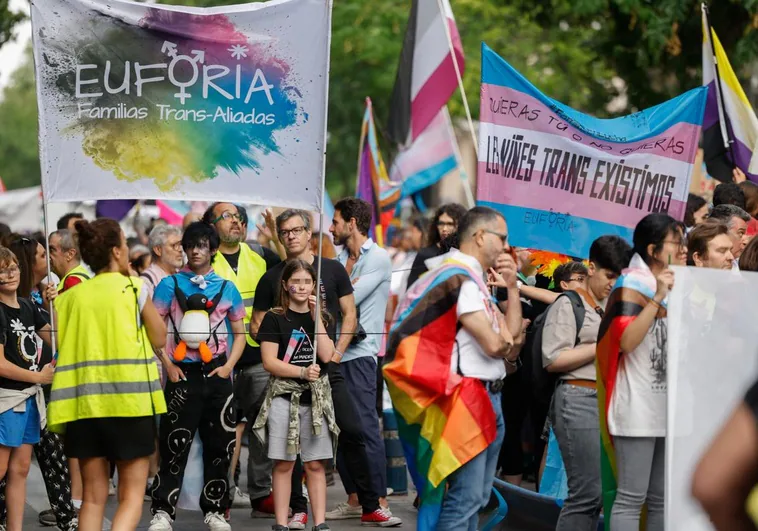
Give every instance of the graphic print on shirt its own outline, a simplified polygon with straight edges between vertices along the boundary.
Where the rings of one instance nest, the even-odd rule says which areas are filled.
[[[24,361],[30,364],[27,370],[39,372],[40,368],[38,363],[41,357],[42,341],[36,333],[34,325],[26,327],[20,319],[15,318],[11,320],[11,330],[15,333],[17,341],[17,350]]]
[[[653,391],[665,391],[667,388],[666,384],[667,380],[667,355],[666,351],[667,339],[667,326],[663,319],[656,319],[653,332],[654,338],[654,343],[650,351],[650,356],[651,370],[653,377]]]
[[[292,330],[286,352],[283,361],[294,365],[309,366],[313,361],[313,347],[310,339],[302,327],[297,330]]]

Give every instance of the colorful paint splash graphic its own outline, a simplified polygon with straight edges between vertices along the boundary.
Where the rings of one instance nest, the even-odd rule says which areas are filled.
[[[197,182],[215,178],[222,167],[236,174],[249,169],[259,171],[262,156],[280,152],[274,132],[302,123],[308,117],[298,105],[301,95],[291,79],[290,66],[283,57],[277,57],[270,41],[252,41],[224,15],[199,15],[149,8],[136,27],[104,15],[96,16],[92,26],[70,46],[76,55],[63,52],[43,57],[55,75],[50,81],[58,95],[62,95],[73,119],[66,132],[82,136],[82,149],[100,168],[112,172],[118,179],[131,182],[151,178],[162,192],[171,190],[185,180]]]

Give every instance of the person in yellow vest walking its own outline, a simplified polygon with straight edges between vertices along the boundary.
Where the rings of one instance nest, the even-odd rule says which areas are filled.
[[[89,278],[91,275],[81,263],[80,255],[72,233],[66,229],[61,229],[50,234],[48,241],[50,256],[51,270],[61,279],[57,287],[59,294]]]
[[[141,517],[150,456],[154,451],[156,434],[155,417],[166,412],[166,405],[153,355],[153,347],[162,348],[166,340],[166,327],[147,294],[141,279],[129,276],[128,250],[124,234],[116,221],[103,218],[92,222],[76,221],[78,244],[82,257],[96,273],[94,278],[66,291],[55,300],[59,350],[48,412],[48,426],[51,431],[64,434],[64,446],[66,457],[79,459],[83,478],[83,502],[78,526],[81,531],[102,530],[109,480],[109,460],[115,460],[118,472],[119,507],[112,521],[113,531],[134,530]]]
[[[203,222],[215,227],[220,237],[220,246],[213,263],[216,274],[234,283],[241,295],[245,306],[244,326],[247,333],[251,327],[257,330],[258,323],[251,323],[255,293],[259,281],[266,271],[282,261],[278,255],[266,247],[252,246],[244,243],[248,221],[246,211],[242,208],[230,203],[215,203],[208,208],[203,217]],[[235,378],[235,408],[237,412],[237,448],[240,442],[246,419],[251,426],[261,407],[269,376],[262,364],[260,346],[246,333],[246,345],[242,357],[237,364],[237,372]],[[273,517],[274,510],[271,489],[272,462],[267,456],[267,449],[250,433],[249,459],[247,469],[248,493],[253,517]],[[234,507],[241,506],[240,502],[248,503],[247,497],[237,488],[233,488]],[[234,476],[234,469],[229,474]]]

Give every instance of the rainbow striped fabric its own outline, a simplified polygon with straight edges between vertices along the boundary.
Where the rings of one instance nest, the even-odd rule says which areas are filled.
[[[610,517],[617,490],[617,472],[613,440],[608,429],[608,413],[613,395],[621,358],[620,341],[623,333],[639,314],[656,292],[656,280],[640,256],[635,254],[630,263],[629,267],[622,272],[606,304],[606,312],[599,328],[596,356],[597,385],[601,440],[601,468],[603,507],[606,531],[610,531]],[[658,318],[666,316],[666,301],[664,300]]]
[[[395,313],[394,325],[391,329],[383,371],[398,421],[399,431],[409,469],[421,499],[417,527],[419,531],[434,530],[440,513],[446,478],[485,449],[496,438],[496,417],[486,390],[479,380],[460,376],[451,370],[452,356],[458,329],[456,307],[461,287],[466,280],[474,280],[484,292],[488,292],[481,278],[462,263],[448,259],[415,283]]]

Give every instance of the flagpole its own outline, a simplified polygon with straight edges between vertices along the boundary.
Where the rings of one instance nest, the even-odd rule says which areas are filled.
[[[701,8],[704,14],[707,38],[711,48],[715,74],[715,81],[716,95],[719,112],[719,120],[722,132],[722,138],[724,143],[724,147],[728,149],[732,160],[733,167],[737,168],[737,160],[732,146],[733,142],[730,137],[729,134],[726,110],[721,93],[721,80],[719,71],[718,60],[712,34],[712,30],[709,18],[709,10],[706,2],[701,2]]]
[[[469,209],[475,207],[475,202],[466,170],[462,160],[457,139],[447,107],[446,105],[443,110],[450,134],[451,133],[454,153],[458,167],[461,182],[468,205]]]
[[[45,197],[44,190],[41,185],[41,189],[43,198],[43,223],[45,236],[46,248],[47,275],[48,285],[52,282],[52,278],[51,261],[49,243],[49,221],[48,202]],[[53,363],[57,362],[57,354],[56,329],[54,307],[52,299],[49,304],[51,336],[51,344]]]
[[[364,128],[364,120],[362,120],[361,129],[361,133],[359,143],[356,177],[355,192],[357,197],[360,184],[361,165],[362,161],[363,149],[364,144],[367,134],[367,128]],[[370,98],[367,97],[365,103],[366,107],[370,105]],[[364,109],[364,117],[366,112]]]
[[[327,81],[324,98],[324,120],[322,164],[321,189],[319,203],[319,228],[318,257],[316,285],[316,313],[314,325],[313,364],[317,364],[318,339],[319,337],[318,332],[321,321],[321,288],[323,240],[325,191],[326,186],[325,182],[327,145],[327,135],[329,90],[330,57],[331,39],[332,33],[331,31],[333,0],[328,0],[327,13],[327,38],[326,49],[327,59],[326,63],[327,67],[326,77]]]
[[[446,36],[459,88],[462,98],[467,120],[472,139],[473,147],[478,160],[478,142],[469,106],[466,95],[460,70],[458,65],[454,47],[449,27],[447,23],[447,18],[442,0],[437,0],[438,7],[441,15]]]

